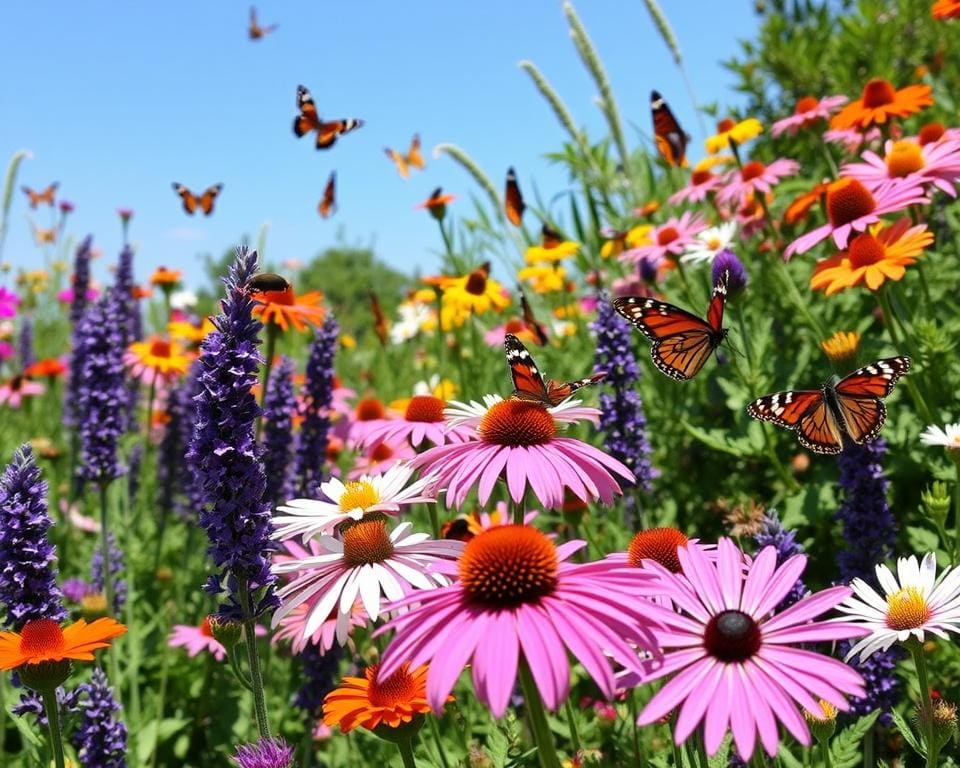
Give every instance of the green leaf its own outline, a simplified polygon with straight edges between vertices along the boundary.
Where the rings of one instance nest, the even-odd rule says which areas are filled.
[[[922,527],[914,526],[906,526],[906,531],[910,549],[915,552],[935,552],[940,545],[939,538],[935,532]]]
[[[919,739],[913,730],[909,722],[897,710],[891,710],[891,715],[897,728],[905,740],[917,754],[926,757],[926,751],[921,744]]]
[[[781,745],[777,755],[777,757],[781,764],[786,768],[803,768],[803,763],[799,760],[783,745]]]
[[[880,714],[880,710],[876,710],[861,718],[833,738],[830,750],[833,761],[834,768],[858,768],[862,761],[861,752],[861,743],[876,721]]]

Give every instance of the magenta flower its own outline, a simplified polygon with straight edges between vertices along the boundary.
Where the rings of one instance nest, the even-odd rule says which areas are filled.
[[[120,218],[122,223],[125,224],[131,220],[134,216],[134,212],[132,208],[122,207],[117,209],[117,213]]]
[[[568,651],[581,663],[606,697],[612,699],[616,686],[611,660],[640,675],[645,670],[637,649],[657,655],[658,618],[669,614],[638,595],[641,588],[653,585],[652,575],[640,570],[618,571],[565,562],[587,543],[574,540],[558,547],[540,531],[529,526],[507,525],[494,527],[472,538],[456,564],[443,564],[460,579],[452,585],[414,594],[389,606],[401,612],[375,634],[394,629],[396,634],[382,657],[378,678],[386,679],[408,661],[412,669],[428,662],[427,699],[438,713],[462,671],[470,664],[475,692],[497,718],[504,713],[514,689],[520,660],[527,664],[545,704],[554,710],[568,697],[570,677]]]
[[[892,180],[901,179],[933,185],[951,197],[957,197],[955,183],[960,175],[960,141],[942,141],[922,145],[912,140],[887,141],[885,145],[885,156],[881,157],[872,151],[867,151],[862,155],[863,163],[845,163],[841,168],[842,176],[858,179],[871,191]]]
[[[862,133],[855,129],[830,129],[824,132],[823,139],[828,142],[841,145],[849,154],[858,151],[861,147],[872,144],[880,139],[882,135],[878,128],[873,127]]]
[[[866,231],[869,226],[879,221],[881,216],[901,211],[915,204],[927,204],[929,200],[924,193],[923,182],[913,179],[900,179],[888,182],[872,191],[868,190],[860,181],[852,178],[840,178],[829,185],[826,194],[826,206],[829,222],[803,235],[791,243],[785,251],[785,259],[790,259],[794,253],[803,254],[831,235],[837,247],[844,250],[852,234]]]
[[[19,298],[16,294],[4,287],[0,287],[0,318],[9,318],[15,316],[20,302]]]
[[[175,625],[168,640],[168,647],[185,647],[188,657],[194,657],[204,651],[211,653],[217,661],[223,661],[226,656],[226,648],[213,636],[210,625],[209,617],[205,617],[200,626],[184,625]]]
[[[74,211],[76,206],[71,202],[67,200],[61,200],[59,203],[59,209],[61,213],[65,216]]]
[[[847,103],[848,97],[841,95],[834,95],[818,100],[813,97],[804,97],[798,100],[793,114],[774,123],[771,128],[772,135],[776,138],[786,132],[794,136],[801,127],[808,127],[819,120],[826,120],[841,106]]]
[[[557,435],[558,427],[586,419],[596,422],[600,413],[597,409],[581,407],[578,400],[568,400],[555,407],[547,408],[537,402],[514,399],[503,400],[494,395],[485,395],[483,405],[474,401],[469,404],[454,402],[445,412],[451,425],[469,427],[475,430],[477,440],[434,447],[415,458],[411,464],[434,477],[435,486],[446,489],[446,501],[449,506],[461,508],[473,486],[477,486],[479,503],[485,506],[498,479],[505,479],[510,497],[519,504],[529,486],[541,504],[549,508],[562,508],[566,488],[584,502],[599,498],[608,505],[621,490],[615,475],[632,484],[635,477],[625,465],[605,453],[582,441]]]
[[[62,304],[70,305],[73,301],[74,295],[74,291],[72,287],[63,289],[57,293],[57,300]],[[90,303],[96,300],[99,294],[96,288],[90,287],[85,291],[86,303]]]
[[[0,385],[0,405],[5,405],[13,409],[18,409],[26,398],[40,395],[45,391],[45,387],[42,383],[33,381],[21,375],[18,375]]]
[[[12,344],[5,340],[0,340],[0,360],[5,360],[13,358],[16,354],[16,350]]]
[[[428,395],[415,395],[410,399],[399,417],[366,422],[360,446],[366,448],[385,442],[392,444],[407,442],[417,449],[426,441],[434,445],[443,445],[447,443],[464,442],[472,438],[471,430],[461,427],[454,427],[447,424],[444,417],[445,402],[439,397]]]
[[[729,730],[740,755],[748,761],[753,753],[758,735],[765,751],[772,756],[778,754],[778,720],[802,745],[810,744],[810,733],[800,708],[818,713],[820,698],[841,710],[849,709],[846,696],[864,697],[864,681],[858,673],[840,661],[797,645],[840,640],[863,635],[868,631],[852,622],[815,620],[853,594],[849,587],[834,587],[808,596],[778,614],[773,611],[790,592],[807,564],[804,554],[791,557],[778,567],[776,548],[766,547],[749,563],[730,539],[719,540],[715,561],[694,543],[677,549],[681,570],[675,574],[654,561],[644,561],[643,570],[659,575],[655,588],[643,590],[669,598],[680,611],[664,618],[668,630],[656,634],[665,654],[662,665],[636,679],[645,682],[672,675],[671,679],[653,696],[637,720],[640,725],[652,724],[678,708],[673,737],[680,745],[704,719],[706,752],[714,755]]]
[[[696,203],[706,200],[709,193],[717,190],[723,185],[721,176],[714,174],[709,170],[695,170],[691,175],[690,181],[687,186],[679,190],[668,198],[670,205],[678,205],[685,202]]]
[[[799,165],[796,161],[780,158],[767,165],[755,160],[747,163],[740,169],[734,169],[724,176],[725,186],[717,194],[718,203],[739,206],[745,204],[755,194],[766,195],[784,178],[795,175],[799,170]]]
[[[648,236],[652,242],[625,251],[618,257],[620,261],[634,264],[645,262],[654,269],[670,256],[677,258],[698,233],[707,227],[707,222],[697,213],[686,211],[679,218],[673,217],[651,231]]]

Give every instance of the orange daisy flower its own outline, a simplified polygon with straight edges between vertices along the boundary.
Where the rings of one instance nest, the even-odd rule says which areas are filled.
[[[783,218],[784,223],[791,226],[805,218],[811,209],[816,205],[822,201],[829,187],[829,183],[819,183],[810,190],[796,197],[787,207],[784,213]]]
[[[191,358],[177,342],[157,336],[153,336],[146,340],[132,343],[123,358],[130,370],[132,376],[146,383],[158,377],[168,380],[187,373]]]
[[[322,306],[323,294],[319,291],[311,291],[298,297],[291,286],[281,291],[265,291],[254,294],[257,304],[253,309],[253,315],[266,325],[274,324],[285,332],[292,325],[297,331],[302,332],[309,326],[317,327],[321,325],[327,313]]]
[[[159,266],[153,273],[150,278],[150,284],[162,287],[171,287],[180,282],[183,274],[181,270],[170,270],[163,266]]]
[[[47,377],[51,379],[58,377],[64,374],[67,369],[65,364],[59,358],[46,358],[36,362],[24,369],[24,377],[33,378]]]
[[[456,199],[454,195],[442,193],[442,188],[438,187],[433,192],[429,198],[415,207],[418,209],[427,209],[432,217],[439,221],[443,221],[445,217],[447,204]]]
[[[877,78],[868,82],[864,88],[861,98],[848,104],[830,120],[831,129],[855,129],[862,130],[874,125],[884,124],[892,117],[905,117],[916,113],[933,104],[930,85],[910,85],[897,91],[888,80]]]
[[[135,284],[131,290],[131,294],[134,299],[144,299],[152,297],[153,293],[151,289]]]
[[[934,238],[925,225],[911,226],[910,220],[905,218],[885,227],[881,224],[873,225],[868,231],[853,238],[846,249],[816,264],[811,280],[811,288],[815,290],[824,289],[826,294],[830,295],[862,283],[871,291],[875,291],[887,280],[899,281],[905,275],[905,267],[914,264],[925,248],[934,242]]]
[[[11,670],[30,664],[71,659],[85,661],[94,660],[93,651],[111,646],[109,641],[126,633],[126,626],[111,618],[101,618],[88,625],[83,619],[62,628],[52,619],[41,619],[27,622],[19,633],[10,631],[0,632],[0,670]]]
[[[932,4],[931,11],[933,18],[940,20],[955,18],[960,18],[960,0],[938,0]]]
[[[378,664],[366,667],[364,678],[354,677],[344,677],[341,686],[327,695],[323,704],[324,724],[330,726],[339,724],[342,732],[346,733],[358,726],[373,730],[382,725],[393,728],[412,721],[419,714],[428,712],[430,708],[426,696],[426,680],[428,665],[423,665],[411,674],[409,665],[405,663],[395,674],[382,681],[377,680]]]

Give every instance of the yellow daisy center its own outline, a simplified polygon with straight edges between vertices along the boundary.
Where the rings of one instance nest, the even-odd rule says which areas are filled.
[[[920,627],[928,621],[932,614],[920,589],[916,587],[905,587],[887,598],[888,607],[886,621],[888,628],[896,630],[908,630]]]
[[[885,158],[889,174],[893,177],[905,177],[922,169],[925,164],[921,147],[912,141],[896,141]]]
[[[367,480],[347,482],[339,503],[340,509],[345,512],[358,508],[365,510],[380,501],[379,493],[375,487]]]
[[[171,355],[171,345],[169,341],[162,339],[154,339],[151,343],[149,352],[153,357],[169,358]]]
[[[736,124],[734,120],[730,118],[726,118],[721,120],[717,124],[717,133],[722,134],[730,131],[734,128]]]

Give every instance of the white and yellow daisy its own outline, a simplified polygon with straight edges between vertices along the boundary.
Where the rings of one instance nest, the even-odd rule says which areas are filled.
[[[936,425],[929,425],[920,436],[920,440],[924,445],[933,446],[941,446],[951,450],[960,450],[960,423],[947,424],[942,428]]]
[[[686,245],[684,254],[679,258],[682,263],[711,263],[720,251],[730,247],[737,233],[737,221],[727,221],[698,233],[693,241]]]

